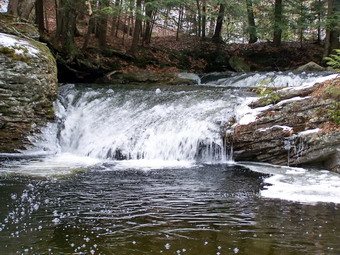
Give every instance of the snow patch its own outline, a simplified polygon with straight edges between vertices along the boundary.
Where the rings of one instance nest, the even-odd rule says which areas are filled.
[[[321,130],[319,128],[315,128],[317,129],[313,129],[304,131],[298,133],[297,136],[303,136],[319,132]]]
[[[255,121],[258,114],[262,112],[263,111],[270,109],[272,106],[273,105],[264,106],[266,107],[261,107],[253,109],[249,107],[249,104],[257,99],[258,98],[247,98],[249,99],[245,100],[245,105],[238,110],[238,119],[237,123],[240,125],[246,125],[250,123]]]
[[[15,36],[2,33],[0,33],[0,46],[10,48],[14,50],[16,54],[32,56],[33,57],[38,57],[39,52],[41,51],[29,42],[27,40],[16,37]]]
[[[283,100],[277,103],[276,105],[279,106],[286,104],[291,102],[304,100],[310,98],[310,96],[304,97],[303,97],[297,96],[299,97],[294,97],[289,99]]]
[[[262,132],[266,132],[264,131],[270,130],[274,128],[280,128],[284,131],[292,131],[293,129],[292,127],[286,126],[275,125],[271,127],[258,129],[257,131]]]

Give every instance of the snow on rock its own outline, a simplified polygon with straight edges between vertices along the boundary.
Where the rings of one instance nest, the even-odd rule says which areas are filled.
[[[298,97],[294,97],[289,99],[283,100],[277,103],[276,105],[279,106],[284,105],[291,102],[297,101],[304,100],[308,98],[310,98],[310,96],[304,97],[296,96]]]
[[[261,128],[256,131],[263,132],[270,130],[274,128],[279,128],[283,130],[284,131],[292,131],[293,129],[294,128],[287,126],[276,125],[266,128]]]
[[[28,55],[32,57],[37,57],[40,52],[40,51],[36,46],[32,45],[29,41],[12,35],[1,33],[0,34],[0,46],[3,47],[9,48],[15,50],[15,54],[22,55]]]
[[[250,123],[255,121],[258,115],[259,114],[264,111],[269,109],[273,106],[272,105],[256,108],[253,109],[248,106],[250,103],[254,101],[254,98],[248,98],[250,99],[246,100],[246,105],[239,110],[237,120],[238,118],[237,124],[242,125],[246,125]]]
[[[315,128],[317,129],[312,129],[304,131],[298,133],[297,136],[303,136],[319,132],[320,130],[320,128]]]

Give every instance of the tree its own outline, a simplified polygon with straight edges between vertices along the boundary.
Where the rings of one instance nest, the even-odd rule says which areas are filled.
[[[207,6],[206,0],[203,0],[202,5],[202,35],[201,33],[203,39],[204,38],[206,37],[206,26],[207,18],[207,14],[206,10]]]
[[[249,43],[255,43],[258,39],[256,29],[254,14],[252,0],[246,0],[247,13],[248,21],[248,27],[249,39]]]
[[[77,17],[76,9],[77,11],[76,5],[76,1],[70,0],[72,1],[66,0],[57,0],[57,28],[54,42],[57,44],[61,44],[63,52],[67,53],[70,59],[74,58],[78,51],[74,41],[76,26],[76,15]]]
[[[197,36],[201,36],[202,32],[202,19],[201,8],[200,1],[198,0],[196,0],[197,10],[197,25],[198,23],[196,34]]]
[[[36,0],[19,0],[18,9],[18,15],[22,18],[28,20],[30,19],[30,16],[32,12],[34,9]]]
[[[146,42],[144,43],[148,44],[152,41],[151,40],[153,25],[153,17],[155,10],[154,6],[152,4],[152,0],[145,0],[145,21],[145,29],[143,37],[143,42]]]
[[[340,1],[338,0],[328,0],[327,26],[325,42],[325,46],[324,55],[325,57],[330,55],[331,54],[333,50],[340,48],[339,42],[340,28]]]
[[[316,19],[315,26],[317,29],[317,41],[320,45],[322,37],[322,25],[323,17],[325,13],[325,9],[324,4],[325,6],[325,1],[323,0],[315,0],[317,1],[313,1],[311,5],[311,11],[313,16],[314,14],[314,22]]]
[[[222,33],[223,23],[225,12],[225,4],[223,3],[222,2],[219,6],[219,11],[216,23],[215,30],[214,34],[212,39],[216,42],[221,42],[223,41],[222,37]]]
[[[273,41],[274,45],[279,46],[281,45],[282,35],[282,21],[283,23],[282,14],[283,7],[282,4],[282,0],[275,0],[274,11],[274,32]]]
[[[178,42],[179,38],[179,34],[182,28],[182,25],[184,13],[184,6],[181,4],[179,8],[179,11],[177,24],[176,39]]]
[[[29,20],[31,14],[34,9],[36,0],[9,0],[8,7],[8,13],[19,17],[24,19]]]
[[[44,17],[44,5],[43,0],[36,0],[35,7],[36,19],[36,23],[38,27],[39,33],[42,34],[45,32]]]
[[[15,16],[18,16],[18,8],[19,0],[9,0],[8,5],[8,13]]]
[[[142,12],[141,8],[142,4],[142,0],[137,0],[136,3],[136,16],[135,25],[132,42],[129,52],[131,53],[129,54],[135,55],[138,46],[139,40],[141,34],[142,20]]]
[[[98,26],[98,30],[97,33],[98,37],[99,45],[101,48],[105,48],[107,45],[107,41],[108,21],[108,17],[110,1],[108,0],[101,0],[99,3],[99,9],[97,22]]]

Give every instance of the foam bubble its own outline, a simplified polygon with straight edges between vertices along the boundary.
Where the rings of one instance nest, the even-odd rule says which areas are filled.
[[[260,191],[260,196],[267,198],[273,198],[286,200],[304,203],[313,204],[320,202],[331,203],[340,203],[340,175],[325,170],[321,171],[314,170],[310,170],[302,168],[290,167],[259,163],[242,163],[242,165],[253,171],[271,175],[270,177],[263,179],[265,184],[264,189]]]

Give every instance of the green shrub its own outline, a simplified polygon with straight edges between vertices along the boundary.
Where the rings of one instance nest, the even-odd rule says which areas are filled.
[[[334,101],[332,105],[332,108],[330,109],[328,109],[328,113],[330,117],[330,120],[336,123],[336,124],[340,124],[340,102],[338,102]]]
[[[340,72],[340,49],[336,49],[335,52],[337,54],[332,54],[328,57],[323,58],[327,61],[326,63],[331,69],[335,71]]]
[[[280,96],[278,95],[277,91],[267,86],[272,82],[272,78],[268,78],[259,82],[259,87],[255,89],[255,92],[259,95],[260,99],[260,102],[266,105],[275,103],[279,101],[280,100]]]

